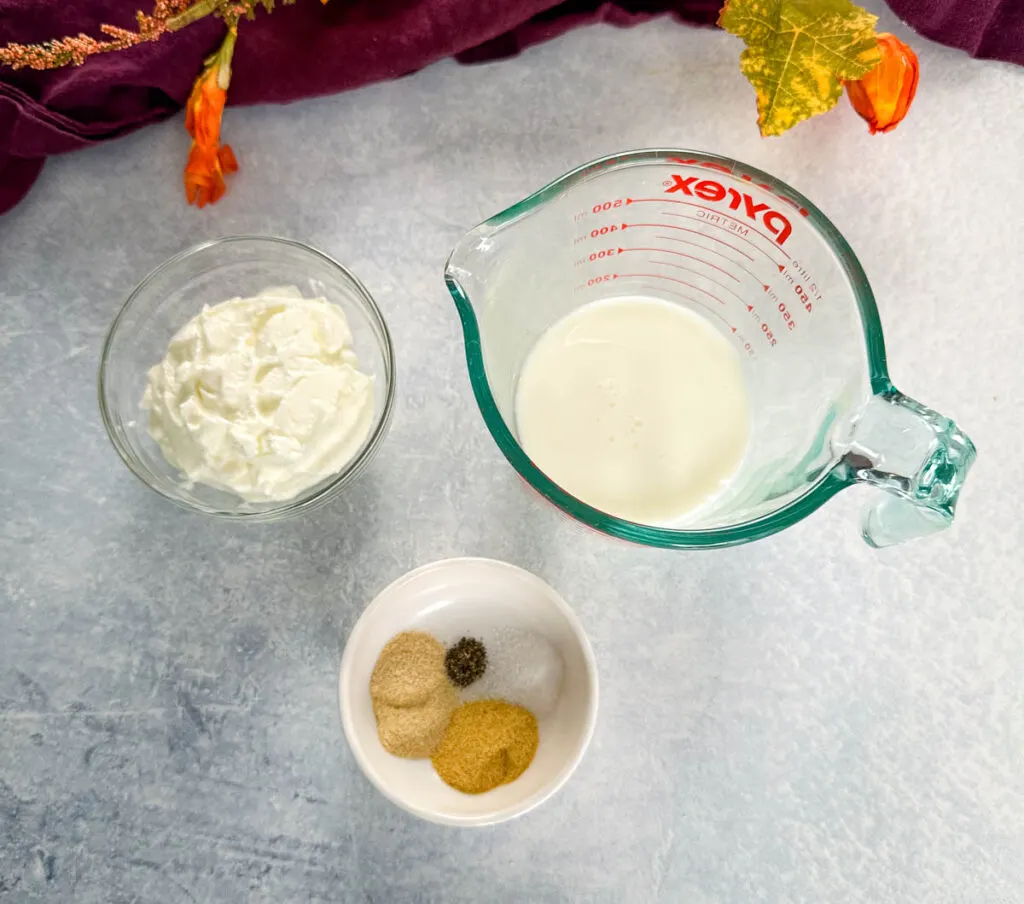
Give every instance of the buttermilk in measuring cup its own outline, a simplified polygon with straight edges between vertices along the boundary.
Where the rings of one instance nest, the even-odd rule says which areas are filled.
[[[519,442],[536,465],[553,481],[585,503],[616,517],[650,525],[669,525],[700,509],[725,489],[743,459],[750,435],[750,405],[740,359],[732,345],[702,317],[677,305],[647,296],[609,298],[581,306],[550,327],[539,339],[523,365],[514,402]]]

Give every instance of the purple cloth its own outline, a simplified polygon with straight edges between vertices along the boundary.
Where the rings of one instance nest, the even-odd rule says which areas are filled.
[[[326,6],[312,0],[302,0],[240,25],[229,103],[281,102],[340,91],[409,73],[447,56],[469,63],[512,55],[526,46],[548,40],[578,25],[599,21],[625,27],[665,13],[694,24],[714,24],[722,0],[568,0],[560,3],[549,0],[334,0]],[[45,72],[0,68],[0,214],[17,204],[38,176],[46,157],[114,138],[179,111],[204,60],[222,41],[223,23],[209,18],[150,44],[91,58],[84,65]],[[896,11],[924,34],[976,54],[1024,63],[1024,0],[889,0]],[[0,0],[0,43],[30,43],[81,32],[97,36],[100,22],[132,28],[134,9],[147,7],[147,0]]]
[[[1002,60],[1024,65],[1024,0],[886,0],[896,14],[921,34],[935,41],[965,50],[974,57]]]

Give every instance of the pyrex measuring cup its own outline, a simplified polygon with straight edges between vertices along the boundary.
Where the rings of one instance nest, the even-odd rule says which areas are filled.
[[[581,522],[612,535],[652,546],[688,548],[737,544],[769,535],[805,517],[843,488],[862,482],[886,491],[865,516],[862,535],[870,545],[885,546],[942,529],[951,523],[960,489],[976,454],[972,442],[953,422],[898,392],[889,380],[881,327],[873,295],[862,267],[839,232],[813,204],[773,177],[733,160],[697,152],[659,149],[628,152],[581,166],[469,232],[452,252],[444,274],[462,321],[472,387],[490,432],[514,468],[543,496]],[[751,441],[742,465],[724,492],[690,519],[667,527],[627,522],[595,509],[552,482],[532,462],[517,441],[514,402],[518,376],[529,351],[549,326],[576,308],[599,299],[638,294],[684,306],[706,318],[735,345],[745,366],[752,412]]]

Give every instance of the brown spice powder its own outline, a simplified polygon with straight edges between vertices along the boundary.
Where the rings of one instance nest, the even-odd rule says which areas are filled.
[[[462,705],[452,714],[445,733],[432,758],[433,765],[440,777],[453,788],[468,794],[479,794],[515,780],[527,769],[536,753],[539,741],[538,721],[529,710],[502,700],[477,700]]]
[[[445,649],[437,639],[423,632],[407,631],[395,635],[383,648],[371,674],[369,689],[374,700],[396,707],[407,707],[423,705],[447,683],[444,663]]]
[[[441,741],[452,713],[458,704],[458,699],[445,674],[443,645],[432,636],[423,632],[410,631],[401,633],[390,639],[381,651],[370,678],[369,687],[380,740],[383,747],[394,755],[407,758],[425,758],[430,756]]]
[[[442,740],[452,714],[458,704],[458,698],[454,689],[445,682],[425,703],[412,707],[395,707],[374,698],[373,709],[377,721],[378,735],[382,745],[391,754],[406,758],[429,758]]]

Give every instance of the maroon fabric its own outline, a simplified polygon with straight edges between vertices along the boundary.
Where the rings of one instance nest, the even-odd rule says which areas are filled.
[[[923,35],[935,41],[965,50],[975,57],[1002,60],[1024,65],[1024,0],[886,0],[893,11]]]
[[[229,97],[230,104],[286,101],[335,92],[406,74],[447,56],[469,63],[511,55],[581,24],[601,21],[624,27],[664,13],[695,24],[713,24],[722,0],[455,0],[334,0],[325,6],[313,0],[300,0],[241,24]],[[224,33],[222,23],[209,18],[151,44],[91,58],[84,65],[46,72],[0,68],[0,214],[18,203],[38,175],[46,157],[117,137],[180,110],[205,57],[218,47]],[[1024,63],[1024,0],[889,0],[896,11],[927,35],[975,53]],[[134,11],[148,0],[0,0],[0,44],[39,42],[56,36],[81,33],[96,35],[101,21],[132,28]]]
[[[560,5],[552,0],[334,0],[325,6],[315,0],[302,0],[240,24],[229,104],[281,102],[350,89],[368,83],[402,76],[453,54],[466,62],[505,56],[582,23],[601,20],[627,26],[666,12],[696,23],[712,24],[717,17],[718,0],[571,0]],[[45,157],[113,138],[175,113],[184,103],[204,58],[218,47],[223,35],[223,24],[210,17],[150,44],[88,59],[82,66],[44,72],[0,68],[0,213],[11,208],[23,197],[40,171]],[[83,32],[95,35],[101,21],[132,28],[134,9],[146,7],[146,0],[0,0],[0,44],[38,42],[54,36]]]

